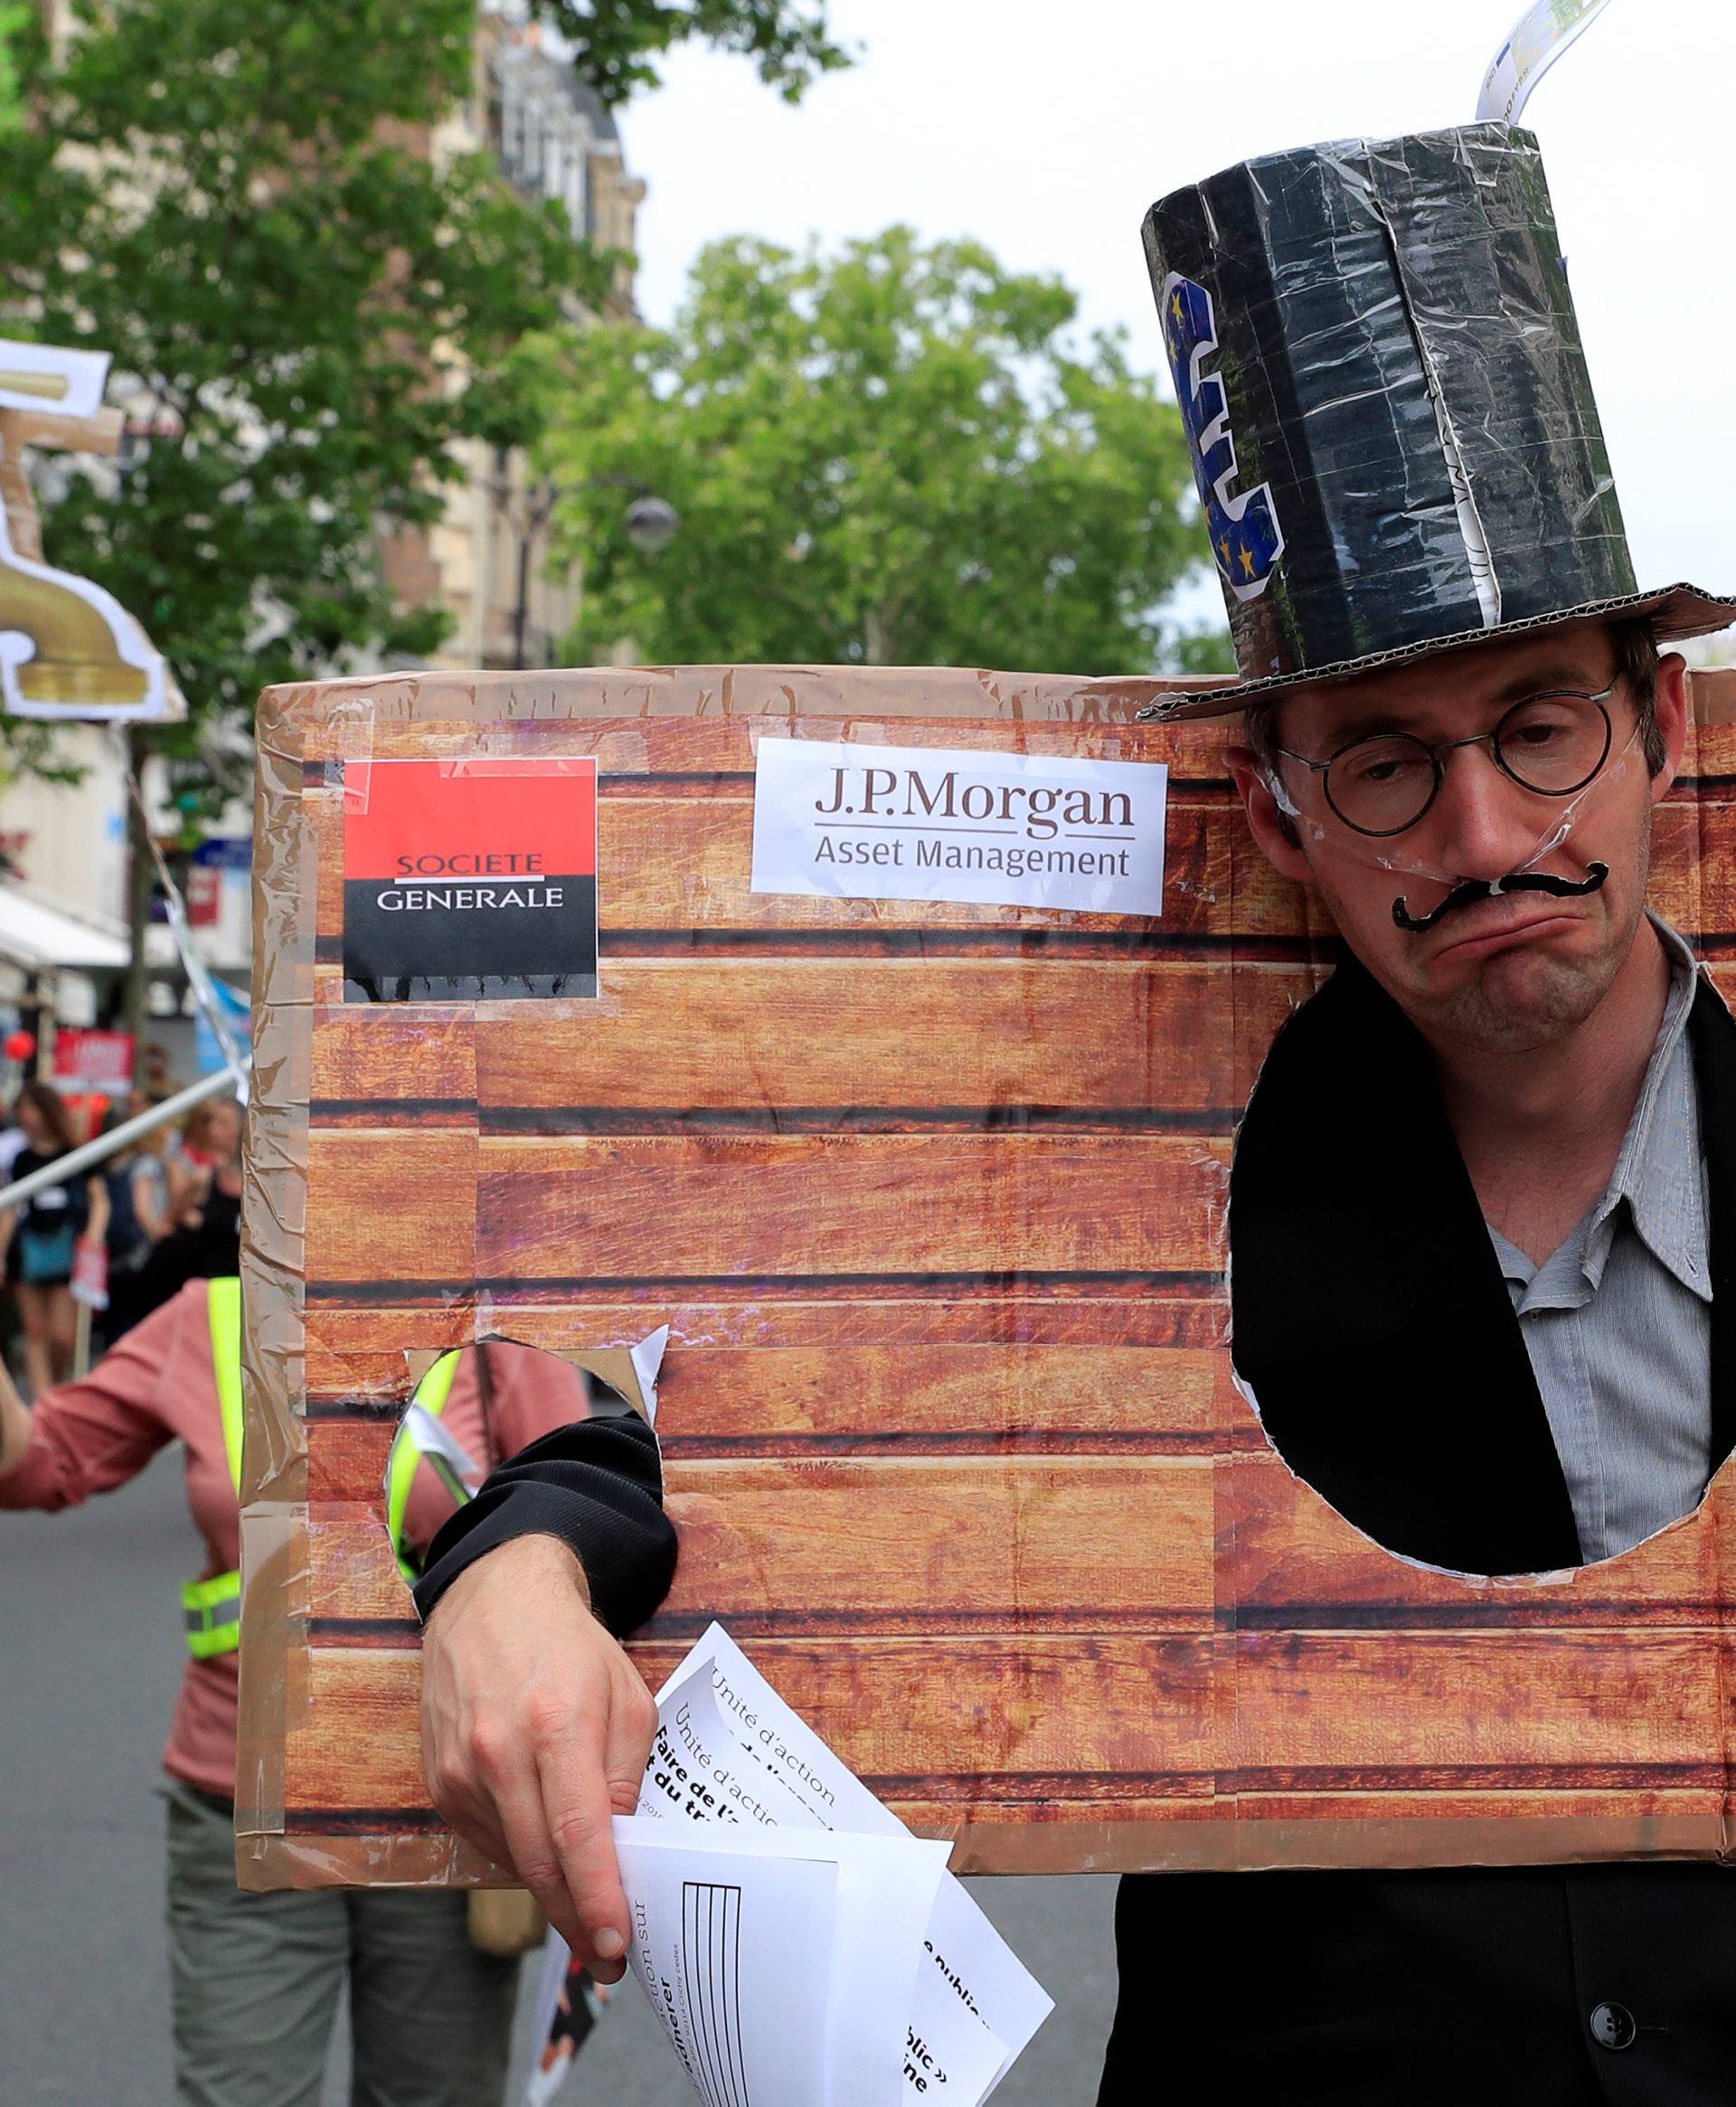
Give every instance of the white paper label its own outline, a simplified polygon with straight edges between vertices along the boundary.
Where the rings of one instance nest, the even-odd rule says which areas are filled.
[[[764,738],[758,750],[751,890],[758,893],[1012,905],[1156,917],[1162,912],[1166,767],[1155,763]]]

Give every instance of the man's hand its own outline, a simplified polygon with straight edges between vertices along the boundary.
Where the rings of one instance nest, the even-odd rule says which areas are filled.
[[[584,1573],[571,1550],[552,1536],[528,1536],[497,1546],[458,1576],[428,1618],[423,1644],[422,1743],[425,1772],[435,1805],[459,1833],[497,1864],[511,1865],[575,1952],[602,1983],[619,1980],[631,1927],[609,1827],[612,1814],[632,1812],[657,1723],[655,1705],[625,1653],[590,1612]]]

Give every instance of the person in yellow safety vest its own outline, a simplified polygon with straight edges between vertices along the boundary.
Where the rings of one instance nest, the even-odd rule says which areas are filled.
[[[463,1892],[385,1890],[246,1894],[235,1885],[232,1824],[236,1751],[241,1411],[239,1282],[193,1280],[125,1335],[85,1378],[47,1390],[28,1411],[0,1366],[0,1509],[61,1510],[127,1482],[172,1441],[184,1444],[189,1502],[208,1554],[207,1573],[184,1592],[189,1657],[166,1753],[168,1928],[179,2107],[316,2107],[341,1993],[350,1992],[354,2107],[496,2107],[506,2076],[519,1963],[478,1951],[470,1942]],[[448,1406],[458,1356],[438,1363],[420,1394],[425,1411]],[[392,1517],[403,1557],[415,1459],[412,1453]]]
[[[241,1383],[241,1323],[239,1278],[225,1278],[206,1282],[212,1355],[220,1407],[225,1455],[238,1499],[241,1492],[243,1412]],[[237,1568],[188,1583],[182,1591],[188,1653],[197,1660],[240,1649],[241,1577]],[[392,1453],[387,1485],[387,1529],[397,1563],[410,1583],[419,1576],[421,1565],[408,1535],[410,1501],[420,1457],[415,1447],[401,1443]],[[456,1350],[441,1356],[429,1369],[413,1392],[412,1402],[435,1419],[444,1412],[460,1362],[460,1355]],[[448,1472],[440,1476],[453,1498],[468,1498],[468,1488]]]

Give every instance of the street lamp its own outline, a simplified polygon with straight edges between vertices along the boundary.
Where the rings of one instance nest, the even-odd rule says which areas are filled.
[[[667,501],[653,494],[638,496],[628,507],[625,516],[626,534],[634,547],[647,555],[656,555],[667,547],[680,528],[680,516]]]
[[[578,488],[620,488],[636,494],[623,518],[627,539],[641,553],[655,556],[667,547],[683,524],[675,508],[642,480],[623,475],[603,474],[587,478]],[[551,481],[544,481],[527,501],[524,520],[519,534],[516,601],[514,624],[514,657],[515,666],[523,669],[526,650],[533,543],[548,524],[561,490]]]

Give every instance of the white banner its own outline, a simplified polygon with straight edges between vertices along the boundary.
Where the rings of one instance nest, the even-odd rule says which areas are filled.
[[[1477,112],[1477,121],[1495,120],[1517,124],[1533,90],[1553,63],[1602,12],[1609,0],[1536,0],[1514,26],[1486,74]]]
[[[1103,761],[1065,757],[763,738],[757,751],[752,891],[838,897],[986,903],[1143,916],[1162,914],[1166,773],[1162,763]]]

